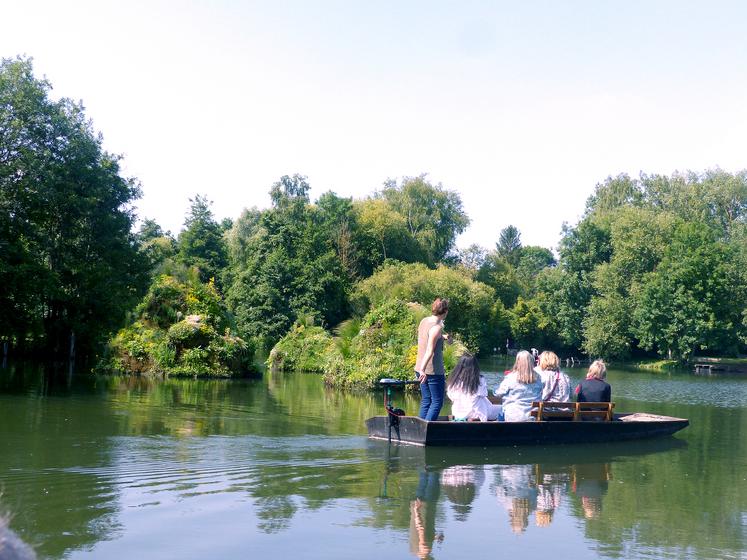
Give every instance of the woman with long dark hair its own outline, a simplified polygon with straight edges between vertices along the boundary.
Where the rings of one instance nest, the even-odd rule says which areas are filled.
[[[488,393],[487,383],[480,371],[479,364],[476,358],[468,353],[459,358],[457,365],[449,377],[447,383],[447,395],[452,402],[452,414],[456,420],[497,420],[501,414],[502,406],[492,404],[487,397]]]

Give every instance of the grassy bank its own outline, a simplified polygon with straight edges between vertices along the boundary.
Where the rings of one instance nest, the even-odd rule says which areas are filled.
[[[661,359],[657,360],[645,360],[633,364],[635,368],[659,371],[666,371],[683,368],[683,364],[675,360],[670,360]]]

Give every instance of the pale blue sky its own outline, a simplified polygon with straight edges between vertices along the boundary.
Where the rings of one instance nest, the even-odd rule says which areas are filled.
[[[378,189],[386,178],[423,173],[460,193],[473,224],[458,242],[492,247],[501,229],[511,223],[520,228],[524,243],[555,247],[563,220],[575,224],[595,184],[609,175],[701,170],[717,166],[732,172],[746,167],[747,109],[747,4],[741,2],[621,1],[411,2],[407,1],[127,2],[4,1],[0,56],[34,56],[36,72],[52,80],[55,95],[82,99],[108,150],[123,154],[126,173],[140,178],[145,196],[137,204],[140,217],[151,217],[175,233],[181,228],[190,195],[208,193],[218,217],[237,217],[244,207],[269,205],[268,188],[280,175],[298,173],[308,175],[314,199],[330,188],[341,195],[363,197]]]

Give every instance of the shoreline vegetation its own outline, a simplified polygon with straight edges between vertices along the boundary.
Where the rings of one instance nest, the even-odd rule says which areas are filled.
[[[134,321],[118,332],[110,342],[107,354],[97,368],[102,372],[129,373],[178,377],[210,376],[215,377],[228,377],[241,376],[253,372],[252,360],[254,353],[254,347],[235,334],[235,328],[213,281],[201,283],[195,271],[182,270],[181,278],[164,274],[158,277],[134,312]]]
[[[421,319],[430,314],[421,304],[393,300],[382,304],[369,312],[361,319],[344,323],[337,329],[334,337],[319,327],[298,324],[275,345],[267,360],[267,366],[274,370],[322,373],[326,385],[344,388],[374,388],[380,379],[387,378],[406,380],[414,380],[414,368],[417,355],[416,328]],[[444,347],[444,363],[447,370],[452,369],[456,363],[458,356],[467,351],[464,345],[458,338]]]
[[[634,367],[641,369],[660,371],[668,371],[682,369],[686,366],[682,363],[674,360],[646,360],[633,363]]]
[[[445,327],[469,351],[485,357],[518,348],[553,349],[558,355],[601,359],[659,369],[692,362],[696,354],[736,357],[747,353],[747,170],[731,173],[717,168],[698,172],[609,176],[594,187],[578,223],[564,225],[556,248],[523,245],[519,229],[511,224],[497,231],[489,247],[456,248],[456,239],[471,223],[457,191],[430,180],[427,175],[389,179],[362,198],[342,197],[329,190],[312,202],[308,180],[303,175],[283,176],[269,187],[271,207],[246,209],[234,219],[215,220],[207,195],[194,195],[180,233],[165,232],[154,219],[136,217],[134,203],[142,193],[138,181],[121,175],[120,156],[106,153],[80,102],[50,99],[51,83],[35,77],[30,58],[0,60],[0,209],[0,282],[0,347],[5,355],[99,360],[99,371],[115,370],[141,374],[224,377],[251,374],[255,350],[270,354],[270,367],[317,371],[330,386],[369,387],[382,377],[410,377],[416,319],[436,296],[449,298],[451,311]]]

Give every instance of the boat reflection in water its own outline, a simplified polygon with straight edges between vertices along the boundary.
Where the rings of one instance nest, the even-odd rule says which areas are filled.
[[[388,457],[383,486],[396,483],[406,496],[408,487],[406,474],[417,475],[417,486],[410,485],[409,505],[410,511],[409,541],[411,555],[423,559],[434,558],[441,548],[448,544],[450,536],[464,538],[465,533],[488,523],[492,532],[499,533],[494,515],[487,519],[479,519],[486,511],[482,501],[479,508],[474,507],[476,501],[487,497],[507,514],[510,531],[516,535],[524,534],[532,524],[540,530],[551,527],[558,514],[588,521],[600,519],[603,515],[603,506],[616,461],[687,446],[683,441],[671,439],[597,446],[570,446],[561,450],[557,447],[539,449],[535,447],[505,449],[475,448],[450,449],[396,446],[378,448]]]

